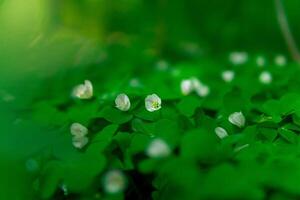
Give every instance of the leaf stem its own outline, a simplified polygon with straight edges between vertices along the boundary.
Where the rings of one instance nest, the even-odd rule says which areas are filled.
[[[274,0],[275,2],[276,12],[279,25],[283,36],[286,43],[288,47],[289,52],[290,52],[292,57],[296,62],[300,63],[300,55],[299,50],[297,46],[294,38],[291,32],[289,25],[284,8],[281,0]]]

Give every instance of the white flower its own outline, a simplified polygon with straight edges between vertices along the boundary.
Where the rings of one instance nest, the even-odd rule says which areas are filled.
[[[73,89],[72,95],[75,97],[79,98],[80,99],[89,99],[93,97],[93,88],[92,84],[89,80],[85,80],[84,84],[81,84],[77,86]]]
[[[228,136],[228,135],[227,131],[223,128],[221,127],[217,127],[215,130],[216,135],[221,139],[222,139]]]
[[[271,72],[265,71],[261,73],[259,77],[260,82],[264,84],[270,84],[272,81],[272,75],[269,73]]]
[[[246,61],[247,63],[248,58],[248,54],[245,52],[232,52],[231,54],[230,52],[229,59],[233,64],[237,65],[244,64]]]
[[[84,126],[78,123],[73,123],[70,128],[70,131],[73,136],[72,141],[73,146],[80,149],[84,147],[88,142],[89,140],[86,136],[88,133],[88,129]]]
[[[190,78],[190,79],[192,83],[192,86],[194,90],[197,88],[201,87],[203,84],[200,80],[194,77]]]
[[[171,154],[171,150],[167,143],[164,140],[156,138],[157,139],[153,139],[149,145],[146,151],[146,153],[149,157],[154,158],[161,158],[169,156]]]
[[[287,61],[286,62],[286,57],[282,55],[277,55],[274,60],[275,64],[279,66],[285,66]]]
[[[181,91],[183,95],[187,95],[191,93],[192,92],[194,88],[193,89],[193,84],[191,80],[189,79],[184,79],[186,80],[182,80],[181,83]]]
[[[202,83],[199,79],[195,78],[191,78],[193,89],[200,97],[204,97],[207,96],[210,92],[210,88],[206,85]]]
[[[124,175],[121,171],[117,170],[114,170],[107,172],[105,176],[103,181],[104,189],[107,193],[113,194],[122,192],[125,189],[126,185],[126,179]]]
[[[153,95],[148,95],[145,100],[145,106],[146,108],[149,112],[153,112],[158,110],[161,109],[161,100],[159,96],[155,94],[151,94]]]
[[[182,80],[181,85],[181,91],[183,95],[187,95],[194,91],[201,97],[205,97],[206,96],[210,93],[210,89],[207,85],[203,84],[200,80],[194,77],[193,78]]]
[[[210,91],[210,88],[206,85],[201,85],[200,87],[196,88],[195,89],[196,93],[201,97],[205,97],[209,95]]]
[[[131,104],[129,98],[126,94],[120,94],[116,97],[115,101],[116,107],[117,108],[122,111],[128,111],[130,108]]]
[[[88,129],[86,127],[79,123],[73,123],[70,128],[70,131],[73,136],[78,137],[82,137],[88,134]]]
[[[265,65],[266,62],[264,57],[262,56],[258,56],[256,59],[256,64],[260,67],[266,66]]]
[[[241,128],[245,125],[245,121],[246,121],[244,116],[242,112],[235,112],[231,114],[228,119],[230,123],[231,123],[239,127],[240,128]]]
[[[90,140],[85,136],[81,137],[73,136],[72,141],[74,147],[80,149],[84,147],[88,142]]]
[[[234,78],[235,74],[234,71],[230,70],[225,70],[227,71],[223,71],[222,74],[222,79],[226,82],[231,82]]]

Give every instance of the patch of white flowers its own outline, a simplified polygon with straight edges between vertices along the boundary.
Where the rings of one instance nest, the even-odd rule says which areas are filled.
[[[240,65],[246,63],[248,59],[248,53],[246,52],[232,52],[231,54],[230,52],[229,59],[231,62],[232,63],[236,65]]]
[[[107,172],[104,177],[103,183],[104,189],[107,193],[114,194],[122,192],[126,187],[126,178],[124,174],[119,170],[112,170],[108,172]]]
[[[78,123],[73,123],[70,128],[70,131],[73,136],[72,141],[74,147],[80,149],[84,147],[88,142],[90,140],[86,136],[88,133],[88,129],[84,126]]]
[[[161,109],[161,102],[162,104],[160,97],[158,95],[154,94],[150,95],[148,95],[145,99],[145,105],[146,109],[150,112],[153,112],[158,110]]]
[[[264,71],[259,75],[259,79],[261,83],[266,84],[270,84],[272,81],[272,77],[271,73],[267,71]]]
[[[227,132],[224,128],[220,127],[216,127],[218,128],[215,128],[215,132],[217,136],[221,139],[223,139],[228,136],[228,133]]]
[[[182,80],[181,85],[181,91],[183,95],[188,95],[193,92],[196,92],[200,97],[204,97],[208,95],[210,92],[210,88],[206,85],[202,83],[199,79],[195,78],[192,78],[188,79]]]
[[[163,158],[169,156],[171,154],[171,150],[167,143],[162,139],[156,138],[151,141],[146,151],[146,153],[149,157],[154,158]]]
[[[231,114],[228,118],[229,122],[233,124],[234,125],[238,126],[239,128],[243,128],[241,127],[245,126],[245,125],[246,120],[245,117],[242,112],[235,112]]]
[[[227,71],[223,71],[222,74],[222,79],[226,82],[230,82],[234,79],[235,75],[234,71],[230,70],[225,70]]]
[[[81,84],[74,87],[72,94],[72,96],[80,99],[89,99],[93,97],[93,88],[92,84],[89,80],[85,80],[84,84]]]
[[[287,62],[286,59],[286,57],[282,55],[277,55],[274,59],[275,64],[279,66],[285,66]]]
[[[130,100],[128,96],[126,94],[122,93],[123,94],[120,94],[116,97],[115,102],[116,108],[117,108],[122,111],[127,111],[129,110],[131,105]]]

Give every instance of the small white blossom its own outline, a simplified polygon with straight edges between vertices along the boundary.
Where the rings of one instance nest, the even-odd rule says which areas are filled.
[[[151,94],[153,95],[148,95],[145,99],[145,105],[146,109],[150,112],[153,112],[158,110],[161,109],[161,100],[159,96],[155,94]]]
[[[73,123],[70,128],[70,131],[73,136],[72,141],[73,146],[76,148],[80,149],[84,147],[88,142],[89,140],[86,136],[88,133],[88,129],[84,126],[78,123]]]
[[[266,71],[265,71],[261,73],[259,77],[260,82],[264,84],[270,84],[272,81],[272,76],[270,72]]]
[[[87,144],[89,140],[86,136],[80,137],[74,136],[72,139],[73,146],[76,148],[81,149]]]
[[[258,56],[256,59],[256,64],[260,67],[266,66],[265,65],[266,62],[264,57],[262,56]]]
[[[193,89],[193,84],[191,80],[189,79],[184,79],[186,80],[182,80],[181,83],[181,91],[183,95],[187,95],[191,93],[192,92],[194,88]]]
[[[117,108],[122,111],[127,111],[129,110],[131,105],[129,97],[125,94],[120,94],[116,97],[115,101],[116,107]]]
[[[204,97],[208,95],[210,92],[210,88],[206,85],[202,83],[199,79],[195,78],[191,78],[192,83],[193,87],[193,89],[200,97]]]
[[[228,119],[230,123],[231,123],[239,127],[240,128],[242,128],[245,124],[246,119],[245,118],[242,112],[235,112],[231,114]]]
[[[73,89],[72,95],[77,98],[82,99],[89,99],[93,97],[93,88],[92,84],[89,80],[85,80],[84,84],[81,84],[77,86]]]
[[[103,181],[104,189],[107,193],[114,194],[122,192],[125,189],[126,185],[126,179],[124,175],[121,171],[117,170],[114,170],[107,172],[105,176]]]
[[[231,54],[230,52],[229,59],[233,64],[238,65],[245,64],[243,63],[247,62],[248,58],[248,54],[245,52],[232,52]]]
[[[73,123],[70,128],[70,131],[72,135],[78,137],[82,137],[88,134],[88,129],[86,127],[79,123]]]
[[[169,156],[171,154],[171,150],[167,143],[163,140],[158,138],[154,139],[153,139],[149,145],[146,151],[146,153],[149,157],[154,158],[161,158]]]
[[[230,70],[225,70],[227,71],[222,72],[222,79],[226,82],[231,82],[234,78],[235,74],[234,71]]]
[[[210,91],[210,88],[206,85],[201,85],[200,87],[196,88],[195,89],[196,93],[201,97],[205,97],[209,95]]]
[[[275,64],[279,66],[285,66],[287,62],[286,59],[286,57],[282,55],[277,55],[274,60]]]
[[[222,139],[228,136],[228,135],[227,131],[223,128],[221,127],[217,127],[215,130],[216,135],[221,139]]]

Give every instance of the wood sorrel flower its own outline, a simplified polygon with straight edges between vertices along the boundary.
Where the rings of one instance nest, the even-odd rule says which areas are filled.
[[[235,74],[234,71],[230,70],[225,70],[227,71],[223,71],[222,74],[222,79],[226,82],[231,82],[234,78]]]
[[[148,95],[145,99],[145,105],[146,109],[150,112],[153,112],[158,110],[161,109],[161,100],[159,96],[155,94],[151,94],[153,95]]]
[[[70,128],[70,131],[73,136],[72,141],[74,147],[77,148],[81,149],[82,148],[87,144],[89,140],[86,136],[88,133],[88,129],[84,126],[78,123],[73,123]]]
[[[112,170],[108,172],[107,172],[105,176],[103,181],[104,189],[107,193],[114,194],[122,192],[125,189],[126,185],[126,179],[124,175],[121,171],[117,170]]]
[[[146,153],[149,157],[156,158],[161,158],[169,156],[171,154],[171,150],[167,143],[163,140],[158,138],[154,139],[153,139],[149,145],[146,151]]]
[[[231,114],[228,118],[229,122],[233,124],[234,125],[239,126],[237,127],[241,128],[245,125],[245,121],[246,121],[244,116],[242,112],[235,112]]]
[[[121,93],[123,94],[119,94],[116,98],[115,100],[116,108],[117,108],[122,111],[127,111],[129,110],[131,105],[129,97],[125,94]]]
[[[70,128],[70,131],[72,135],[78,137],[82,137],[88,134],[88,129],[86,127],[79,123],[73,123]]]
[[[81,84],[77,86],[73,89],[72,95],[77,98],[82,99],[89,99],[93,97],[93,88],[92,84],[89,80],[85,80],[84,84]]]
[[[286,57],[282,55],[277,55],[274,59],[275,64],[279,66],[285,66],[287,61],[286,62]]]
[[[184,79],[186,80],[182,80],[181,83],[181,91],[183,95],[187,95],[191,93],[193,90],[194,89],[192,81],[189,79]]]
[[[261,73],[259,77],[260,82],[264,84],[270,84],[272,81],[272,76],[270,72],[266,71],[265,71]]]
[[[203,97],[207,96],[210,92],[210,88],[206,85],[202,83],[199,79],[195,78],[192,78],[191,81],[192,81],[193,89],[198,95],[198,96]]]
[[[248,58],[248,54],[245,52],[232,52],[231,54],[230,52],[229,59],[233,64],[238,65],[245,64],[243,63],[247,62]]]
[[[222,139],[228,136],[228,135],[227,131],[223,128],[221,127],[217,127],[215,130],[216,135],[221,139]]]

